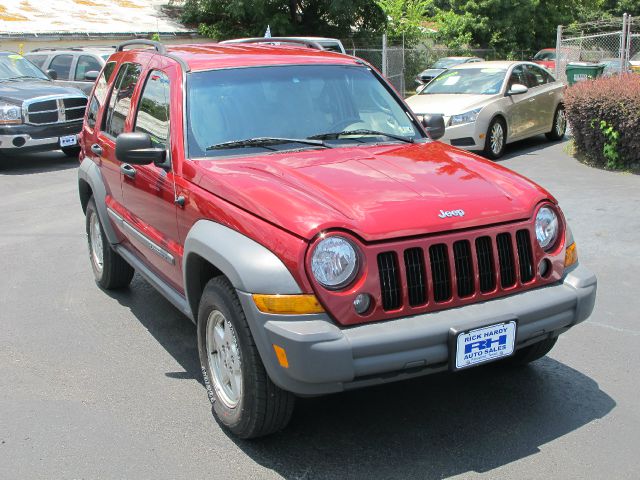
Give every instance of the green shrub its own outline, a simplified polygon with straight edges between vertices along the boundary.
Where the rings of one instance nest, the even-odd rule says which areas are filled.
[[[640,75],[629,74],[620,76],[608,77],[578,83],[566,90],[564,99],[568,120],[571,126],[577,151],[597,166],[613,169],[625,169],[640,170]]]

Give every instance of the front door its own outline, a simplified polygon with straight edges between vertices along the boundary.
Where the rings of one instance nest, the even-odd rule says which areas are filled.
[[[160,70],[152,70],[146,74],[143,88],[139,96],[137,111],[133,113],[132,131],[145,133],[149,135],[155,148],[164,148],[167,152],[167,159],[164,165],[122,165],[122,182],[123,204],[127,214],[126,234],[131,242],[142,255],[149,266],[178,291],[182,291],[181,254],[177,224],[177,207],[175,203],[175,184],[170,155],[170,80],[168,75]]]

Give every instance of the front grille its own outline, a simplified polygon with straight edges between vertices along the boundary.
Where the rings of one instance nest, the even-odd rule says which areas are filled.
[[[49,99],[38,101],[34,101],[28,104],[25,121],[28,124],[39,125],[64,123],[81,120],[84,116],[87,100],[85,97],[67,97],[69,98]]]
[[[533,253],[530,232],[526,228],[515,231],[499,233],[495,236],[485,235],[470,235],[470,238],[448,243],[439,242],[431,245],[426,240],[424,247],[414,247],[379,253],[377,257],[381,291],[382,307],[384,311],[396,310],[402,307],[404,288],[409,307],[415,307],[446,303],[456,298],[463,299],[495,292],[499,285],[501,289],[510,289],[518,283],[529,283],[535,278]],[[401,269],[397,258],[403,259],[405,285],[400,285]]]

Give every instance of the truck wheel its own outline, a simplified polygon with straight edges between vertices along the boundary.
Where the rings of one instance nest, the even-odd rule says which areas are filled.
[[[80,152],[80,147],[78,146],[73,146],[71,147],[62,147],[61,149],[64,154],[68,157],[77,157]]]
[[[86,228],[88,243],[90,260],[95,279],[99,286],[105,289],[112,289],[123,288],[129,285],[134,273],[134,269],[115,251],[111,247],[104,233],[97,211],[94,200],[92,197],[87,204],[86,213]]]
[[[262,363],[241,306],[234,290],[226,278],[217,277],[210,280],[205,287],[199,304],[197,330],[199,355],[204,381],[212,407],[213,414],[223,425],[240,438],[249,439],[271,434],[284,428],[288,423],[292,414],[295,401],[294,395],[277,387],[269,378]]]
[[[524,366],[545,356],[553,348],[557,341],[557,337],[549,338],[519,350],[510,358],[506,361],[515,366]]]
[[[488,128],[485,141],[484,153],[489,158],[494,160],[500,158],[504,153],[506,142],[506,124],[500,117],[496,117],[491,122]]]
[[[561,105],[559,105],[556,110],[553,121],[553,127],[551,131],[545,134],[547,138],[552,141],[557,141],[561,139],[565,136],[567,125],[566,115],[564,107]]]

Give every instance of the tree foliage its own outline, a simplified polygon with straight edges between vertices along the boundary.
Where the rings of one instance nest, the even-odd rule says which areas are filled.
[[[183,20],[188,23],[202,25],[201,31],[210,36],[220,39],[234,38],[248,36],[262,36],[269,24],[273,36],[300,35],[318,35],[336,37],[348,37],[355,31],[370,32],[380,31],[384,26],[385,16],[374,0],[352,0],[348,1],[324,0],[185,0]]]

